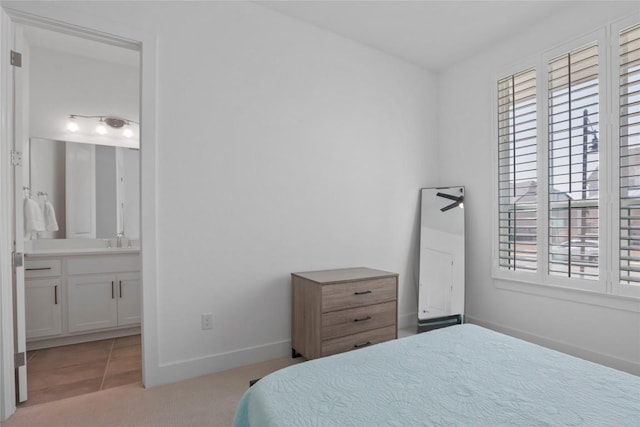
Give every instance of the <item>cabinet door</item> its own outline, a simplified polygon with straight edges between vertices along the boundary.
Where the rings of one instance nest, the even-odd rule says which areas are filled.
[[[60,298],[61,286],[61,282],[59,278],[53,279],[29,280],[25,281],[26,328],[26,338],[28,339],[44,337],[61,334],[62,332],[62,312]]]
[[[104,274],[73,277],[68,278],[68,310],[69,332],[76,332],[111,327],[117,326],[117,277],[112,274]]]
[[[140,324],[141,322],[140,314],[141,296],[140,280],[139,273],[124,273],[118,275],[118,325]]]

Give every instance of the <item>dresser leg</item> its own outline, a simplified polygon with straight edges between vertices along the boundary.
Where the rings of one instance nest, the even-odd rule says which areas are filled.
[[[293,347],[292,350],[292,356],[290,357],[295,358],[297,358],[302,356],[301,354],[297,352]]]

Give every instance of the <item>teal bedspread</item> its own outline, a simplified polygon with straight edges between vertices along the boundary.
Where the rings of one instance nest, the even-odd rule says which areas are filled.
[[[470,324],[465,324],[437,330],[350,352],[306,362],[283,369],[263,378],[246,392],[238,406],[234,422],[235,427],[304,426],[629,426],[640,427],[640,377],[589,362]]]

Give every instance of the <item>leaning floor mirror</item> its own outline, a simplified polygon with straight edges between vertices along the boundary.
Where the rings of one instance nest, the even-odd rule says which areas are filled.
[[[464,202],[465,188],[459,187],[421,188],[420,260],[418,298],[418,333],[463,322],[464,318],[465,270]]]

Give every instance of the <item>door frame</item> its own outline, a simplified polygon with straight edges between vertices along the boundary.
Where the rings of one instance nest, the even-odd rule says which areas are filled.
[[[39,3],[12,4],[10,8],[0,4],[0,84],[3,93],[0,102],[0,120],[3,125],[0,134],[0,236],[7,236],[13,226],[10,213],[11,205],[8,200],[12,195],[12,168],[8,158],[13,141],[10,125],[13,119],[13,95],[11,90],[13,82],[10,70],[10,54],[14,24],[36,26],[125,47],[138,46],[140,53],[140,176],[141,256],[142,348],[142,381],[144,387],[157,385],[159,365],[158,357],[157,282],[157,172],[156,67],[156,36],[135,28],[82,13],[68,6],[47,4]],[[14,332],[11,252],[13,247],[11,239],[0,239],[0,392],[0,422],[8,418],[16,411],[14,373]]]

